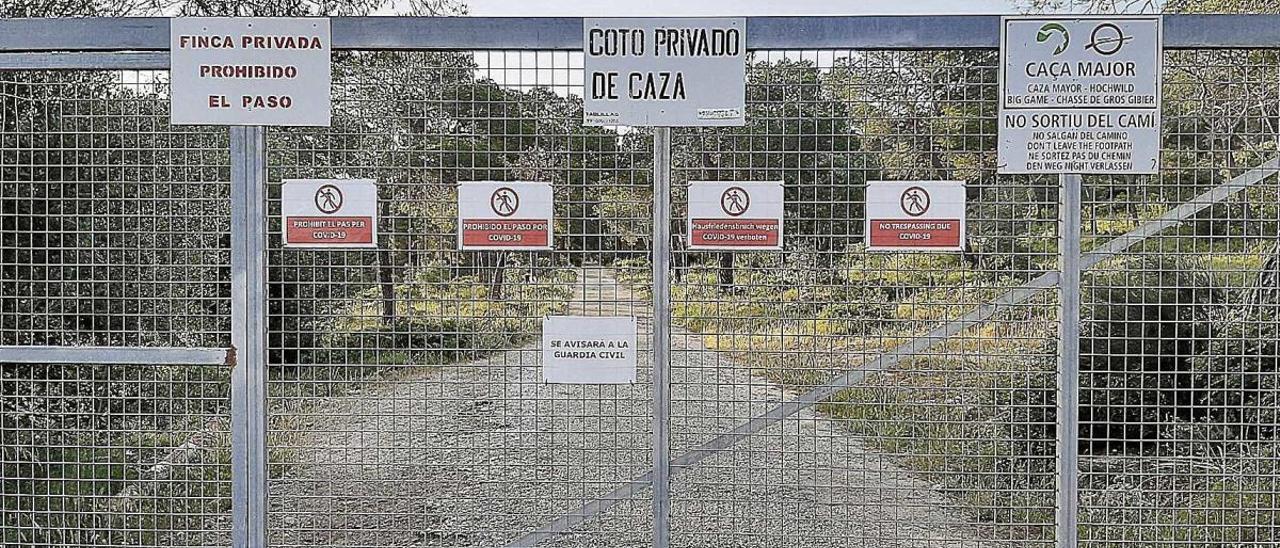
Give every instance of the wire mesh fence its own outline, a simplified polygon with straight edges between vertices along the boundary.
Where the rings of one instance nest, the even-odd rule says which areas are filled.
[[[225,347],[229,338],[227,138],[222,130],[169,127],[163,80],[151,72],[91,71],[61,72],[25,71],[0,75],[0,345],[26,346]],[[230,506],[227,367],[153,364],[2,363],[0,389],[0,544],[7,546],[166,546],[230,527],[223,517]]]
[[[228,152],[225,131],[169,126],[164,86],[151,71],[94,71],[52,72],[27,71],[6,73],[0,83],[5,106],[0,164],[3,168],[4,290],[0,345],[225,346],[230,331],[226,243],[230,228],[226,217]]]
[[[1274,390],[1277,372],[1276,251],[1280,242],[1276,178],[1268,178],[1084,273],[1081,355],[1081,506],[1082,544],[1090,546],[1143,546],[1172,543],[1224,546],[1269,544],[1278,541],[1276,487]],[[1085,252],[1276,156],[1277,58],[1272,50],[1177,51],[1166,55],[1164,120],[1166,124],[1164,163],[1159,177],[1137,179],[1086,177],[1083,237]]]
[[[671,487],[673,546],[1047,546],[1054,542],[1058,294],[1050,279],[1059,261],[1058,178],[995,175],[997,54],[987,50],[755,50],[749,59],[746,127],[673,132]],[[564,50],[335,52],[332,128],[268,130],[269,543],[274,546],[502,546],[568,516],[575,526],[535,538],[548,546],[618,546],[651,544],[652,353],[642,342],[635,385],[551,385],[540,379],[539,326],[546,315],[637,316],[642,341],[651,336],[653,137],[648,129],[582,126],[582,55]],[[1151,178],[1086,176],[1082,242],[1087,261],[1081,346],[1081,545],[1248,545],[1276,541],[1275,393],[1280,217],[1275,177],[1268,177],[1116,254],[1104,247],[1276,157],[1279,61],[1271,50],[1185,50],[1166,53],[1163,170]],[[0,200],[3,209],[0,344],[225,347],[230,336],[226,131],[168,126],[164,72],[6,72],[1,79]],[[210,366],[4,364],[1,433],[4,545],[227,545],[230,522],[227,368]],[[970,238],[961,254],[869,253],[863,244],[864,197],[869,180],[965,180]],[[372,178],[378,182],[379,248],[372,251],[293,250],[280,242],[279,183],[292,178]],[[782,181],[786,200],[784,250],[753,253],[692,252],[682,234],[690,181]],[[483,180],[551,182],[555,190],[554,252],[457,251],[456,185]],[[937,344],[887,363],[885,357],[1027,284],[1039,288]],[[779,406],[819,392],[815,405]]]
[[[739,254],[678,251],[673,311],[680,329],[675,362],[674,452],[704,443],[794,397],[868,362],[1056,266],[1057,178],[997,178],[993,163],[996,59],[991,53],[847,51],[756,51],[748,70],[748,124],[741,129],[685,132],[676,141],[676,185],[692,180],[780,180],[784,183],[786,244],[782,252]],[[742,438],[724,452],[688,468],[674,486],[674,546],[849,546],[1038,545],[1052,538],[1054,473],[1053,398],[1056,357],[1056,299],[1049,293],[1003,311],[991,321],[839,391],[815,409],[803,411]],[[964,254],[915,254],[867,252],[863,241],[864,193],[869,180],[963,180],[967,183],[969,242]]]

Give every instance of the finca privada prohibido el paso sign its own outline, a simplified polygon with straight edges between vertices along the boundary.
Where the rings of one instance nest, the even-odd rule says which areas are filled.
[[[216,18],[175,18],[170,21],[171,71],[171,123],[176,124],[297,126],[329,126],[331,118],[331,47],[329,18]]]

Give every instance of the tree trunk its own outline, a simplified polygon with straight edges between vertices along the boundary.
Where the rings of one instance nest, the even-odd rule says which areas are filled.
[[[686,249],[685,239],[683,235],[677,235],[675,238],[672,261],[674,283],[681,283],[684,279],[685,272],[687,268],[688,256]]]
[[[719,253],[718,284],[721,292],[729,292],[733,290],[735,285],[734,274],[734,253]]]
[[[382,326],[390,326],[394,324],[396,312],[395,307],[394,256],[394,248],[384,239],[380,246],[386,246],[378,251],[378,281],[380,286],[382,298]],[[379,215],[385,222],[390,219],[390,200],[382,200]]]
[[[489,296],[491,300],[502,300],[504,296],[505,268],[508,255],[506,252],[496,252],[493,258],[491,268],[489,274],[490,285],[489,290]]]
[[[1259,271],[1255,283],[1254,294],[1251,300],[1254,305],[1269,305],[1280,304],[1280,242],[1276,242],[1272,248]]]

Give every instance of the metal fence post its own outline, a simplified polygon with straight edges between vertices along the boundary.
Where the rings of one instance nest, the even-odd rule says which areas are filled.
[[[670,395],[670,326],[671,320],[669,283],[671,252],[671,223],[670,200],[671,145],[670,128],[655,128],[654,141],[653,237],[652,256],[653,295],[653,492],[654,533],[653,547],[667,548],[670,544],[669,512],[670,508],[669,489],[670,466],[669,429]]]
[[[261,127],[232,127],[231,131],[231,208],[232,338],[233,366],[231,379],[232,469],[232,546],[239,548],[266,547],[267,488],[266,399],[266,232],[265,220],[266,184],[265,129]]]
[[[1060,229],[1060,327],[1057,402],[1057,446],[1058,456],[1056,522],[1057,530],[1057,547],[1062,548],[1076,548],[1078,540],[1078,517],[1079,353],[1081,286],[1081,196],[1082,176],[1077,174],[1060,175],[1059,225]]]

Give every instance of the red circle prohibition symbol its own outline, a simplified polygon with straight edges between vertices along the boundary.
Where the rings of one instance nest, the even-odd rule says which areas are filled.
[[[750,208],[750,196],[743,188],[734,186],[726,189],[722,194],[720,201],[720,205],[722,209],[727,215],[735,217],[742,215]]]
[[[501,187],[494,191],[490,199],[490,205],[494,213],[502,217],[508,217],[515,214],[519,207],[519,196],[514,190],[508,187]]]
[[[910,216],[915,217],[925,214],[929,209],[931,205],[931,199],[929,193],[923,188],[918,186],[914,186],[906,189],[902,194],[900,198],[900,206],[904,213]]]
[[[318,188],[314,197],[314,203],[318,210],[326,214],[331,214],[335,213],[342,207],[343,201],[343,195],[340,189],[334,185],[330,184],[326,184]]]

